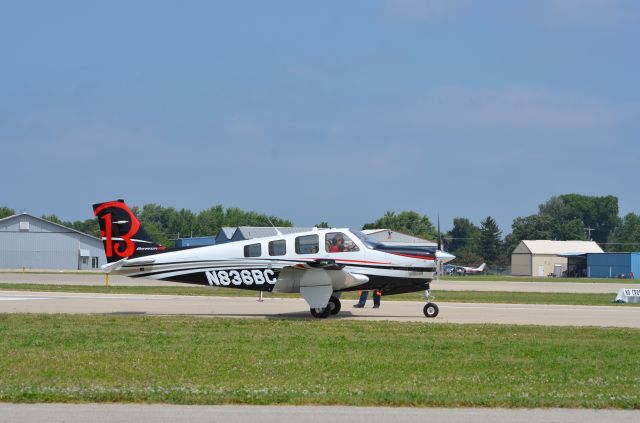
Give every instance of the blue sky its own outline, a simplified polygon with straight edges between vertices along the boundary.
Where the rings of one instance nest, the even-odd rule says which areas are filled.
[[[362,226],[388,211],[415,210],[434,219],[438,213],[445,229],[457,215],[477,222],[491,214],[507,234],[515,217],[536,213],[538,204],[557,194],[618,195],[622,212],[640,212],[639,180],[640,170],[640,2],[629,0],[514,0],[220,1],[126,1],[92,2],[63,0],[55,2],[5,2],[0,13],[0,178],[0,204],[35,214],[55,213],[65,220],[89,219],[93,202],[123,197],[132,205],[154,203],[197,211],[218,203],[292,219],[296,225],[311,225],[324,220],[336,226]]]

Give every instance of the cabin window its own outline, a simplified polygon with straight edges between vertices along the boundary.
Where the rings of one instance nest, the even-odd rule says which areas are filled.
[[[310,235],[306,236],[300,236],[295,239],[295,250],[297,254],[314,254],[318,253],[319,249],[319,239],[318,235]]]
[[[359,251],[358,246],[354,243],[352,239],[345,234],[341,232],[331,232],[326,234],[325,240],[325,247],[326,251],[331,253],[346,252],[352,252]]]
[[[268,243],[269,255],[272,256],[281,256],[286,254],[286,241],[284,240],[275,240],[277,241],[272,241]]]
[[[247,257],[260,257],[261,255],[261,245],[262,244],[258,243],[256,244],[246,245],[244,248],[244,256]]]

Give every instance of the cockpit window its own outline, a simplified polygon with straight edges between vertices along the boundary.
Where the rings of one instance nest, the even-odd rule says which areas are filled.
[[[360,231],[356,230],[351,230],[352,233],[356,236],[364,243],[367,248],[374,249],[382,245],[381,243],[368,235]]]
[[[326,251],[330,253],[345,252],[352,252],[359,251],[358,246],[354,243],[352,239],[345,234],[341,232],[328,232],[325,237],[325,247]]]

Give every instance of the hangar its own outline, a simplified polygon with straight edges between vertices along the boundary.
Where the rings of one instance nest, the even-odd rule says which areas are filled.
[[[565,275],[568,270],[569,256],[577,256],[584,255],[588,253],[604,253],[595,241],[560,241],[538,240],[522,240],[514,250],[511,256],[512,275],[517,276],[560,276]]]
[[[67,227],[24,213],[0,219],[0,268],[7,269],[50,269],[83,270],[97,269],[106,262],[102,240]]]

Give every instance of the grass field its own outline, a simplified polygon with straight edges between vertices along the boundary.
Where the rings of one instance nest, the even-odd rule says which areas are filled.
[[[434,291],[437,302],[501,303],[522,304],[556,304],[563,305],[640,306],[640,304],[621,304],[613,303],[616,294],[592,294],[519,292],[465,291]],[[0,290],[40,291],[51,292],[65,292],[88,293],[177,295],[216,296],[235,296],[256,297],[257,292],[230,288],[200,287],[152,286],[112,286],[108,288],[104,286],[19,284],[0,283]],[[384,300],[399,301],[424,301],[423,292],[404,294],[384,297]],[[265,298],[274,297],[287,297],[300,298],[300,294],[279,294],[265,293]],[[344,293],[342,299],[357,299],[357,293]]]
[[[640,374],[636,367],[640,353],[640,331],[629,329],[570,328],[530,326],[423,324],[385,322],[212,319],[181,317],[121,317],[41,315],[0,315],[0,401],[23,402],[160,402],[198,404],[242,403],[247,404],[331,404],[396,406],[426,406],[640,408]]]

